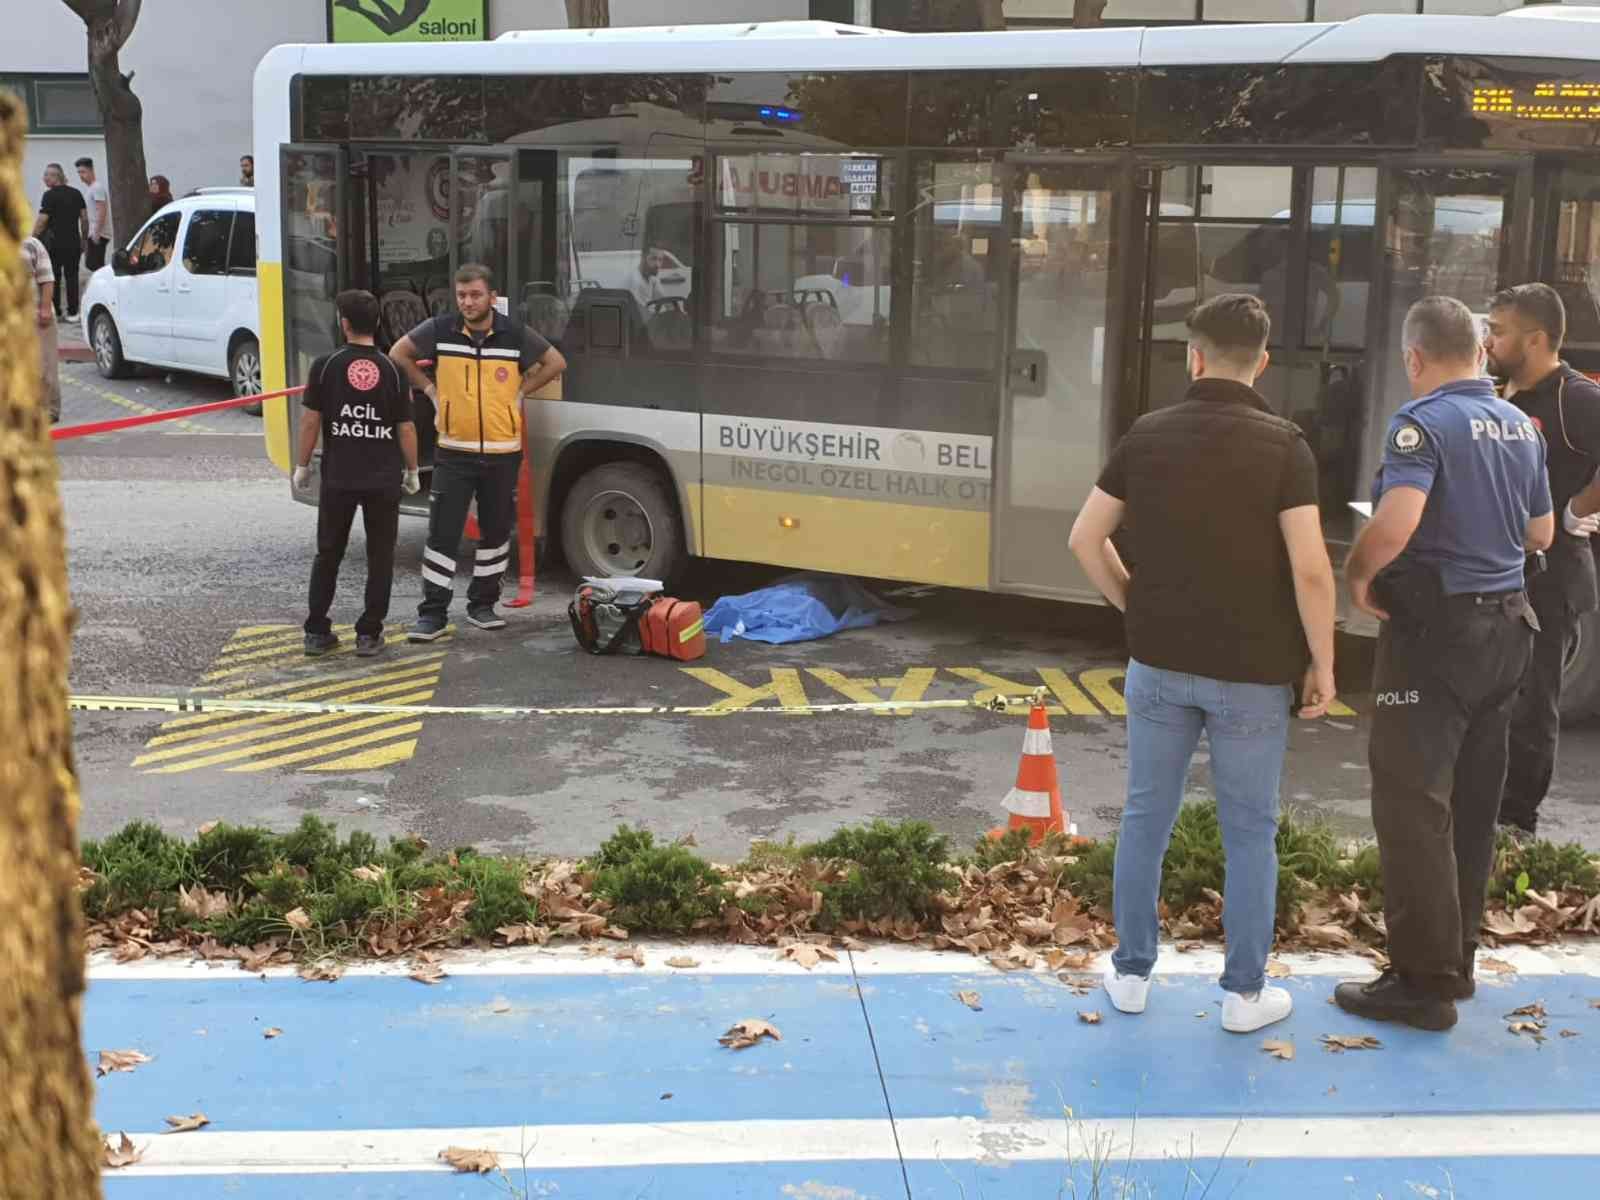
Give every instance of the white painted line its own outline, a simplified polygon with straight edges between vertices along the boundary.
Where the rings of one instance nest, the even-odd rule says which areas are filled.
[[[578,945],[565,941],[544,948],[444,951],[437,955],[447,974],[464,976],[723,975],[849,976],[853,967],[859,975],[1003,974],[985,959],[963,952],[931,950],[887,944],[851,953],[838,950],[839,962],[820,962],[811,971],[780,957],[776,948],[720,944],[700,945],[640,940],[647,961],[643,969],[611,955],[635,943],[604,942],[607,955],[586,955]],[[1480,951],[1480,959],[1494,957],[1515,967],[1515,974],[1502,975],[1479,969],[1478,981],[1488,986],[1526,976],[1582,975],[1600,978],[1600,941],[1588,939],[1541,948],[1509,947]],[[99,981],[189,981],[238,979],[238,963],[182,959],[147,959],[119,965],[105,952],[90,955],[89,979]],[[1292,977],[1362,977],[1376,973],[1373,961],[1362,956],[1339,954],[1285,954],[1274,957],[1289,967]],[[1155,978],[1216,977],[1222,973],[1222,950],[1208,947],[1181,954],[1171,944],[1163,945]],[[352,962],[345,972],[350,977],[407,976],[413,968],[408,958]],[[297,967],[272,967],[262,973],[269,977],[294,977]],[[667,966],[667,958],[690,957],[699,965],[683,969]],[[1104,954],[1094,953],[1085,972],[1101,970]]]
[[[1082,1160],[1088,1147],[1108,1147],[1111,1161],[1309,1159],[1452,1159],[1594,1155],[1600,1148],[1600,1115],[1588,1113],[1482,1113],[1460,1116],[1230,1119],[1048,1120],[990,1122],[968,1117],[878,1120],[780,1120],[275,1132],[214,1130],[169,1137],[147,1132],[129,1134],[144,1158],[116,1176],[271,1175],[443,1171],[436,1154],[448,1146],[494,1150],[508,1170],[520,1169],[526,1152],[528,1167],[543,1170],[781,1162],[895,1161],[895,1133],[906,1159],[995,1162]]]

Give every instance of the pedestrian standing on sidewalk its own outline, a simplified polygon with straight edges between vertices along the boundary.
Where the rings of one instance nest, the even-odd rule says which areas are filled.
[[[33,234],[48,246],[56,282],[54,309],[57,319],[78,320],[80,299],[79,267],[89,223],[86,203],[82,192],[68,185],[61,164],[50,163],[44,174],[45,190]]]
[[[1113,906],[1119,941],[1104,979],[1112,1004],[1125,1014],[1145,1011],[1158,945],[1158,906],[1163,858],[1181,805],[1188,768],[1202,732],[1206,735],[1226,859],[1223,1028],[1248,1033],[1288,1017],[1293,1007],[1288,991],[1266,983],[1265,967],[1274,939],[1280,778],[1297,683],[1301,718],[1322,717],[1335,696],[1333,647],[1335,584],[1320,525],[1315,458],[1296,424],[1274,415],[1253,385],[1268,365],[1269,314],[1256,296],[1221,295],[1199,307],[1188,319],[1190,385],[1181,402],[1141,417],[1118,445],[1074,524],[1069,544],[1095,586],[1127,617],[1128,792],[1116,850]],[[1131,574],[1109,538],[1126,522],[1136,562]]]
[[[254,188],[255,183],[254,172],[254,160],[253,155],[247,154],[240,157],[240,173],[239,186]]]
[[[84,265],[91,273],[104,266],[111,232],[108,191],[106,185],[97,179],[93,158],[83,157],[75,161],[75,168],[82,184],[87,206],[87,226],[84,243]]]
[[[380,308],[374,295],[364,291],[345,291],[335,300],[346,345],[312,363],[303,399],[293,485],[298,492],[309,486],[311,459],[320,434],[323,447],[318,517],[317,552],[311,575],[304,644],[307,656],[321,656],[339,646],[328,617],[355,512],[360,508],[366,535],[367,570],[364,611],[355,626],[357,656],[372,657],[383,650],[383,624],[389,609],[401,495],[420,491],[415,429],[404,379],[391,361],[374,347]]]
[[[1553,510],[1561,515],[1561,525],[1546,556],[1547,570],[1527,578],[1528,594],[1540,627],[1511,721],[1506,779],[1499,812],[1499,823],[1526,834],[1535,833],[1539,808],[1549,788],[1556,763],[1564,666],[1576,643],[1581,616],[1597,608],[1596,566],[1590,540],[1600,525],[1600,483],[1595,480],[1600,459],[1600,386],[1561,361],[1559,354],[1566,332],[1566,312],[1559,294],[1546,284],[1532,283],[1504,290],[1491,298],[1487,347],[1492,371],[1506,379],[1505,397],[1529,416],[1544,436]]]
[[[30,236],[23,239],[22,246],[23,265],[35,287],[35,307],[40,356],[41,386],[52,424],[60,419],[61,395],[59,371],[58,335],[53,300],[55,277],[48,250],[39,239]]]
[[[1482,376],[1483,353],[1474,316],[1459,300],[1431,296],[1412,305],[1403,324],[1402,347],[1413,400],[1399,409],[1389,426],[1373,496],[1375,511],[1352,548],[1345,570],[1353,604],[1380,619],[1369,748],[1372,814],[1381,858],[1389,965],[1374,981],[1339,983],[1334,1000],[1352,1014],[1442,1032],[1457,1023],[1455,1001],[1474,994],[1472,963],[1492,862],[1512,709],[1533,650],[1537,621],[1524,589],[1525,557],[1550,546],[1555,528],[1541,434],[1526,413],[1496,395],[1491,381]]]
[[[525,401],[567,369],[565,357],[540,335],[498,312],[492,273],[483,265],[467,264],[455,274],[456,313],[428,319],[400,339],[390,351],[395,362],[434,405],[438,435],[430,498],[430,522],[422,569],[424,598],[407,636],[414,642],[430,642],[445,633],[460,545],[470,505],[476,500],[480,536],[468,592],[467,620],[479,629],[496,630],[507,624],[495,609],[509,556],[515,491],[523,447],[522,413]],[[424,359],[435,359],[436,387],[417,365]]]

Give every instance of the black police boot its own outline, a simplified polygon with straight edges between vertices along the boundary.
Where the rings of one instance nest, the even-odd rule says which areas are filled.
[[[1393,969],[1387,969],[1377,979],[1364,983],[1351,981],[1336,986],[1334,998],[1340,1008],[1355,1015],[1374,1020],[1396,1022],[1429,1031],[1444,1031],[1454,1027],[1458,1018],[1454,1002],[1407,980]]]
[[[1477,948],[1475,943],[1468,942],[1463,944],[1463,964],[1458,976],[1452,980],[1451,998],[1455,1000],[1464,1000],[1474,998],[1476,989],[1475,982],[1475,956]]]

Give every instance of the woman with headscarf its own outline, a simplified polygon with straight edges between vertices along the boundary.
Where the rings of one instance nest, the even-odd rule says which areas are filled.
[[[153,175],[149,181],[149,196],[152,206],[151,210],[152,214],[174,200],[168,178],[163,175]]]

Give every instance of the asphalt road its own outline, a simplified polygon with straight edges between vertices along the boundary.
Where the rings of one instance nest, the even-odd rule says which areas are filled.
[[[73,692],[133,696],[190,693],[457,705],[771,705],[862,698],[954,698],[1054,684],[1067,709],[1051,720],[1067,806],[1084,834],[1111,830],[1121,809],[1126,744],[1120,717],[1118,624],[1103,610],[955,591],[918,589],[894,599],[917,610],[913,620],[796,646],[714,645],[692,672],[663,659],[593,659],[576,650],[564,613],[574,580],[562,570],[541,576],[536,602],[496,634],[465,628],[432,648],[394,644],[380,660],[303,660],[297,639],[314,536],[314,511],[291,501],[287,484],[266,459],[256,419],[231,411],[186,423],[59,443],[73,595],[80,614],[71,676]],[[965,843],[1001,818],[1000,800],[1015,778],[1023,720],[966,710],[903,715],[739,714],[704,717],[561,716],[528,720],[478,716],[167,718],[155,713],[76,713],[75,734],[86,837],[102,836],[140,816],[181,832],[216,818],[289,827],[305,812],[382,834],[418,831],[435,844],[567,854],[589,851],[620,822],[641,823],[664,837],[691,835],[711,855],[738,857],[754,837],[809,839],[871,816],[926,818]],[[1323,813],[1354,838],[1369,833],[1360,670],[1350,671],[1347,715],[1296,725],[1283,788],[1286,804]],[[152,374],[108,384],[87,363],[62,366],[66,424],[224,398],[222,382]],[[1600,724],[1568,730],[1545,824],[1550,833],[1600,848]],[[421,521],[402,522],[392,614],[395,634],[420,600]],[[695,569],[681,591],[702,601],[767,583],[777,571],[709,562]],[[359,529],[341,579],[335,621],[353,621],[364,572]],[[1190,780],[1197,795],[1208,786],[1203,753]]]

